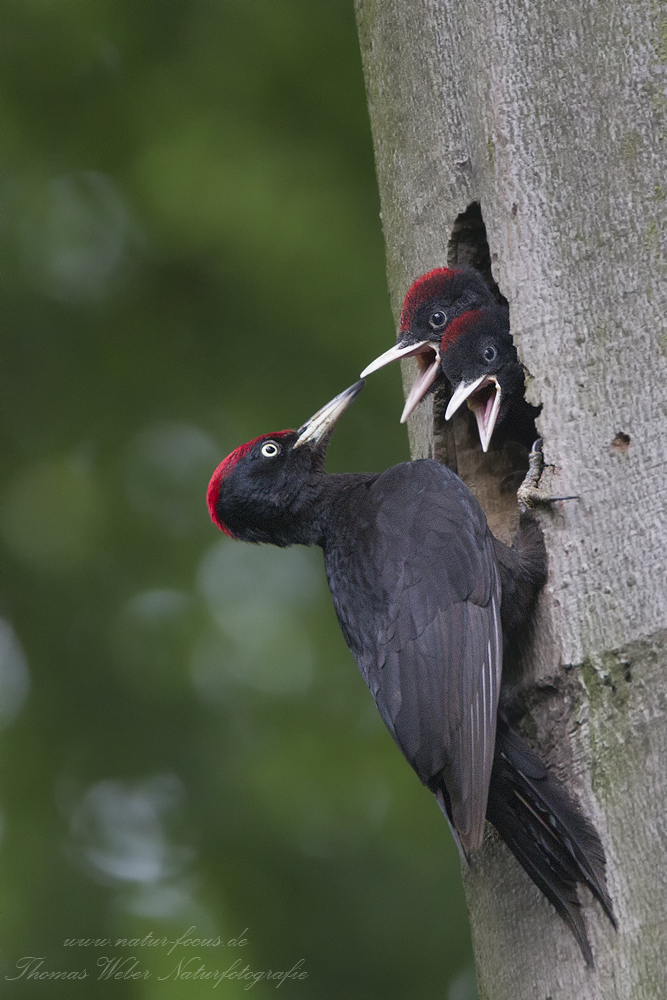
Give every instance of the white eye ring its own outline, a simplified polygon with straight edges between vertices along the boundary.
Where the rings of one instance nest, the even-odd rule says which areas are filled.
[[[429,324],[434,331],[443,330],[447,323],[447,313],[440,309],[435,311],[428,320]]]
[[[274,441],[269,441],[264,444],[261,449],[261,455],[267,458],[272,458],[277,456],[280,452],[280,447]]]

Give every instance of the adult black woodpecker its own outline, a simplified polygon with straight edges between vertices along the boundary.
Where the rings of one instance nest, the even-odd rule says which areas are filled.
[[[323,467],[331,430],[365,383],[359,382],[332,400],[297,431],[287,430],[261,436],[235,450],[215,469],[206,498],[213,523],[233,538],[282,546],[297,544],[322,546],[327,578],[340,626],[390,734],[423,783],[435,794],[464,856],[481,845],[485,818],[490,820],[528,873],[570,925],[588,962],[593,962],[576,893],[577,882],[588,884],[611,918],[611,905],[606,887],[604,853],[597,834],[527,744],[497,715],[504,644],[526,621],[545,578],[545,551],[539,526],[526,514],[511,549],[493,537],[478,502],[455,473],[431,459],[402,463],[380,474],[328,474]]]
[[[448,379],[453,389],[445,414],[448,420],[465,401],[475,414],[483,452],[487,451],[495,428],[511,414],[513,438],[529,446],[535,435],[534,420],[540,410],[524,400],[524,374],[510,332],[508,307],[497,302],[479,272],[469,266],[455,269],[439,268],[418,278],[409,289],[403,305],[396,345],[372,362],[362,373],[362,377],[399,358],[416,356],[420,371],[402,411],[401,422],[405,422],[424,396]]]

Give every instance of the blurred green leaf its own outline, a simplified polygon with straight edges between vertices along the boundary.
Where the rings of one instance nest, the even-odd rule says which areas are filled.
[[[207,995],[209,981],[173,978],[170,972],[192,949],[115,944],[148,936],[175,940],[191,926],[226,939],[248,928],[243,960],[252,970],[284,970],[303,957],[307,979],[285,982],[282,991],[305,998],[472,998],[470,943],[456,853],[445,821],[386,733],[336,624],[319,552],[248,547],[220,537],[208,519],[204,492],[213,468],[231,448],[263,432],[299,426],[393,340],[369,126],[351,2],[164,0],[7,0],[0,37],[0,274],[3,296],[0,408],[0,693],[6,698],[2,732],[0,924],[3,995],[27,998],[114,997],[148,1000]],[[335,433],[328,464],[332,470],[380,469],[408,457],[398,370],[377,374]],[[88,970],[85,982],[15,977],[25,955],[44,956],[43,970]],[[99,958],[135,953],[147,978],[100,979]],[[201,957],[207,968],[227,968],[233,948],[223,947]],[[226,978],[215,995],[240,998],[245,984]],[[262,979],[251,988],[255,996],[271,996],[276,986]],[[110,941],[110,945],[64,945],[65,939]]]

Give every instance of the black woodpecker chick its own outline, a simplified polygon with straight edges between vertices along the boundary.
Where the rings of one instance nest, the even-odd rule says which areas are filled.
[[[480,274],[471,267],[452,270],[443,268],[428,273],[415,281],[408,291],[404,302],[396,346],[383,354],[364,370],[363,376],[398,358],[416,356],[420,372],[406,401],[400,422],[405,422],[424,396],[447,380],[453,389],[445,415],[448,420],[465,401],[476,416],[482,451],[487,452],[495,428],[511,414],[514,425],[514,438],[529,446],[535,435],[534,419],[540,411],[524,400],[524,374],[510,332],[508,307],[498,304]]]
[[[604,870],[604,856],[599,839],[560,786],[524,742],[499,719],[499,742],[495,741],[504,643],[528,616],[545,578],[545,551],[537,523],[524,518],[516,544],[510,549],[493,537],[478,502],[454,472],[430,459],[399,464],[380,474],[327,474],[323,466],[332,426],[364,386],[361,381],[335,398],[298,430],[264,435],[235,450],[218,466],[209,485],[207,500],[212,521],[230,536],[247,541],[322,546],[329,588],[341,628],[390,734],[423,783],[434,793],[464,854],[481,845],[485,817],[490,819],[527,872],[569,923],[589,960],[590,953],[576,895],[577,882],[588,883],[610,913]]]

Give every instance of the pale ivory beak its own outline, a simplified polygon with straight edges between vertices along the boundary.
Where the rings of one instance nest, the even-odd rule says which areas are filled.
[[[416,344],[410,344],[403,346],[396,345],[385,352],[368,365],[360,374],[360,378],[364,378],[388,364],[394,361],[402,358],[409,357],[423,353],[428,350],[433,350],[437,353],[437,348],[432,341],[425,340]]]
[[[416,344],[396,345],[385,352],[363,370],[360,376],[363,378],[390,363],[399,359],[433,353],[435,359],[428,367],[423,369],[420,363],[420,371],[407,399],[399,423],[405,423],[437,376],[439,370],[440,360],[439,346],[436,342],[425,340]]]
[[[299,429],[299,436],[293,447],[296,448],[304,444],[317,445],[331,431],[338,420],[347,409],[365,385],[365,381],[362,379],[342,392],[323,407]]]
[[[405,423],[416,407],[422,399],[439,373],[440,367],[440,356],[439,351],[435,350],[435,358],[431,365],[427,368],[420,370],[407,398],[400,419],[400,423]]]
[[[450,399],[444,418],[448,421],[466,400],[470,409],[474,412],[476,419],[483,452],[487,452],[496,422],[500,406],[502,391],[500,385],[494,376],[482,376],[470,383],[462,381],[456,388]],[[472,396],[478,390],[490,384],[496,385],[493,395],[484,400],[476,401]]]

